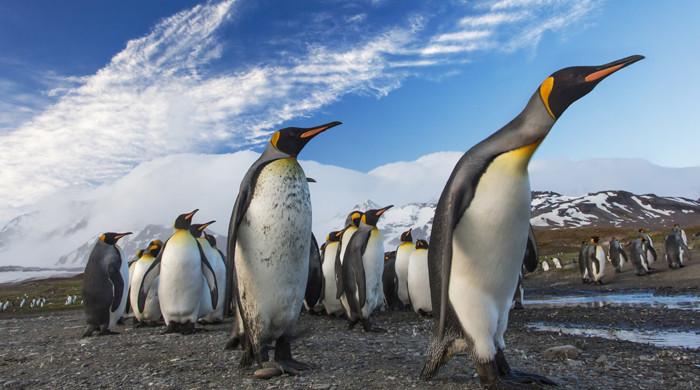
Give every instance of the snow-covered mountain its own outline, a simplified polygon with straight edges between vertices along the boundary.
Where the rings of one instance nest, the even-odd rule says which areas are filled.
[[[156,239],[161,239],[164,243],[172,233],[173,229],[169,226],[157,225],[148,225],[143,229],[123,238],[119,241],[119,245],[125,258],[129,259],[133,258],[136,252],[140,249],[146,248],[149,242]],[[97,238],[96,236],[69,253],[60,256],[56,263],[57,266],[75,266],[84,267]],[[208,231],[209,234],[213,234],[216,238],[218,247],[224,252],[226,249],[226,238],[212,231]]]

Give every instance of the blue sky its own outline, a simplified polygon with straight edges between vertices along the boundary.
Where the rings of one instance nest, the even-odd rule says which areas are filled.
[[[271,130],[290,125],[307,126],[338,119],[345,123],[307,146],[303,158],[365,171],[389,162],[411,160],[432,152],[466,150],[515,116],[542,80],[553,71],[570,65],[594,65],[638,53],[648,58],[601,83],[594,92],[568,109],[537,154],[538,159],[641,158],[666,166],[700,166],[697,103],[700,99],[700,30],[695,19],[700,13],[700,3],[693,1],[660,2],[575,0],[412,1],[386,0],[196,2],[192,1],[16,1],[0,2],[0,201],[17,206],[62,187],[99,185],[119,178],[143,161],[176,153],[222,153],[251,148],[259,151]]]

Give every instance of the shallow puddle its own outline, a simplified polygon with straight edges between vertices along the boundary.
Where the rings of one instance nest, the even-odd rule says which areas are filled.
[[[644,344],[650,344],[659,347],[678,347],[696,349],[700,348],[700,334],[695,332],[647,330],[640,331],[587,328],[582,328],[558,325],[550,325],[542,323],[527,324],[527,329],[546,332],[553,332],[571,335],[587,337],[598,337],[613,340],[621,340]]]
[[[700,296],[696,295],[687,295],[657,296],[652,293],[638,292],[640,293],[616,294],[580,295],[550,296],[552,297],[537,297],[525,300],[523,304],[528,307],[539,308],[578,307],[584,307],[591,308],[609,306],[618,306],[641,307],[673,309],[684,310],[700,311]]]

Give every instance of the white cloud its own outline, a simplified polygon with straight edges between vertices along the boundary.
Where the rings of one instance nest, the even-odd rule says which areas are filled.
[[[176,153],[244,148],[259,142],[279,123],[310,114],[350,93],[384,96],[399,86],[404,78],[427,66],[465,63],[464,53],[495,48],[515,48],[525,46],[524,41],[537,41],[545,31],[561,28],[584,15],[590,8],[575,5],[573,0],[560,1],[555,11],[535,9],[539,3],[522,3],[516,14],[500,11],[511,6],[493,4],[494,9],[471,19],[457,16],[449,30],[427,37],[424,28],[431,22],[427,16],[413,15],[403,25],[390,26],[376,35],[352,40],[352,44],[331,46],[314,43],[301,53],[285,53],[281,59],[215,72],[207,66],[222,56],[225,50],[217,31],[231,18],[233,0],[199,5],[162,20],[145,36],[128,42],[125,49],[115,55],[109,63],[93,75],[61,79],[59,85],[46,93],[59,99],[40,113],[33,111],[22,116],[0,117],[0,125],[22,119],[21,124],[0,134],[0,221],[60,189],[79,187],[94,187],[117,180],[142,162]],[[515,15],[521,15],[519,28],[501,32],[498,26],[516,22]],[[537,29],[531,26],[546,18],[549,23]],[[364,23],[364,17],[356,17],[354,23]]]

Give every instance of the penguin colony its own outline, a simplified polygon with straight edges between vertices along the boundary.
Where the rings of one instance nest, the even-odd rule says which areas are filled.
[[[116,243],[129,233],[102,233],[87,261],[83,291],[88,326],[84,335],[113,333],[117,320],[124,316],[128,297],[135,322],[149,326],[164,321],[168,332],[193,333],[197,321],[216,322],[230,315],[235,320],[226,349],[242,348],[240,366],[257,366],[256,377],[265,378],[285,373],[294,374],[312,367],[293,358],[291,332],[303,308],[311,312],[346,317],[348,329],[360,324],[365,332],[384,332],[372,323],[372,314],[382,307],[412,311],[434,318],[434,331],[420,376],[429,380],[453,356],[465,353],[472,357],[482,387],[491,389],[552,386],[556,383],[545,377],[511,369],[506,358],[504,337],[510,309],[522,294],[521,283],[523,273],[537,268],[537,249],[529,222],[530,206],[529,161],[567,107],[590,92],[602,79],[644,58],[636,55],[599,66],[566,67],[550,75],[537,88],[521,113],[500,129],[467,151],[457,163],[441,194],[435,213],[431,237],[414,240],[411,229],[401,235],[397,251],[385,252],[379,221],[392,206],[349,213],[344,227],[329,233],[320,249],[311,231],[312,212],[309,181],[296,158],[309,141],[341,123],[333,122],[310,128],[290,127],[275,131],[260,158],[252,164],[242,181],[231,213],[226,254],[221,253],[205,230],[212,223],[191,224],[197,210],[177,216],[172,236],[164,242],[152,241],[129,267]],[[606,256],[596,237],[582,244],[579,264],[583,280],[601,284]],[[630,260],[640,272],[649,272],[658,257],[650,237],[641,229],[639,238],[631,243]],[[665,240],[672,244],[665,255],[669,266],[683,267],[688,251],[679,228]],[[619,244],[613,252],[616,269],[628,260]]]

